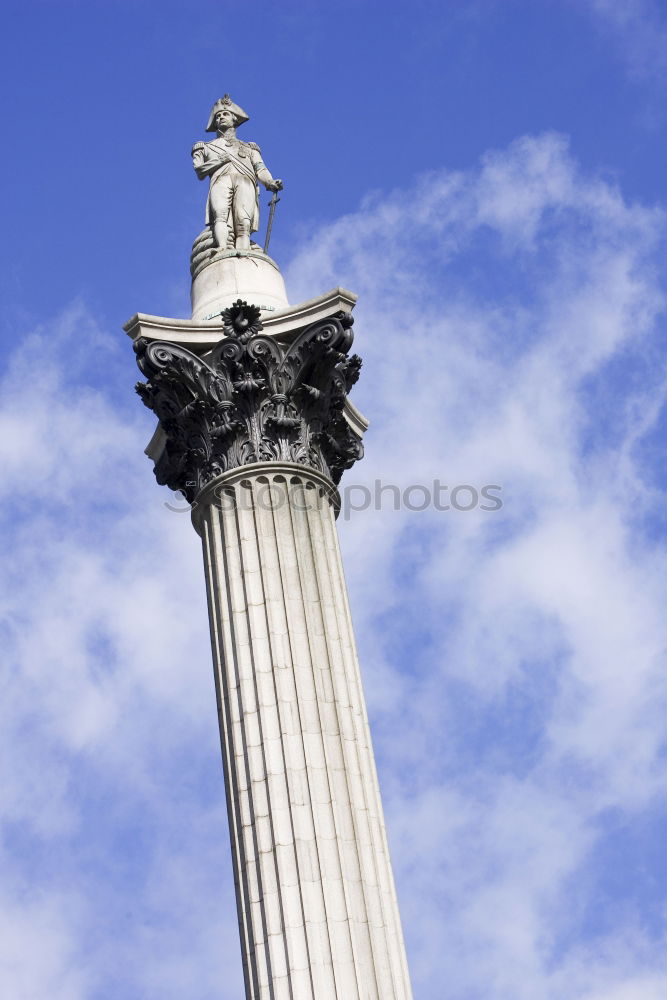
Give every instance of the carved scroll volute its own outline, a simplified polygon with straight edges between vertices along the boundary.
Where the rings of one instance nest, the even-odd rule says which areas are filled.
[[[205,361],[178,345],[140,340],[135,343],[138,364],[147,381],[136,386],[143,402],[156,413],[165,434],[165,445],[154,470],[159,481],[182,493],[191,501],[210,480],[232,468],[256,462],[285,461],[311,466],[338,482],[343,472],[364,454],[361,442],[342,415],[349,390],[358,377],[361,360],[347,354],[352,344],[352,316],[343,312],[305,328],[286,348],[275,339],[261,333],[260,310],[239,300],[223,314],[225,336]]]

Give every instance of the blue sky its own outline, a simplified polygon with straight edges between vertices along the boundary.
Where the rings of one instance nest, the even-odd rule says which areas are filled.
[[[241,135],[260,143],[271,170],[286,181],[271,244],[294,303],[342,284],[359,293],[355,343],[366,362],[353,399],[371,420],[366,457],[347,482],[502,484],[500,512],[362,511],[340,525],[416,1000],[663,1000],[667,996],[665,840],[667,833],[666,729],[665,256],[667,237],[667,7],[647,0],[472,0],[468,3],[146,3],[9,3],[1,42],[8,150],[1,164],[6,253],[0,278],[4,358],[0,404],[3,695],[0,705],[0,993],[12,1000],[238,1000],[242,989],[199,543],[186,514],[170,512],[142,450],[152,431],[151,417],[131,391],[137,372],[122,324],[134,311],[187,316],[190,244],[201,228],[205,194],[188,156],[215,99],[227,90],[252,116]]]

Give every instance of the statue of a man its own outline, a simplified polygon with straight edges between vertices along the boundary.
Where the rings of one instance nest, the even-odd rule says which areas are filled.
[[[193,165],[199,179],[211,178],[206,211],[206,224],[211,225],[215,243],[222,249],[250,250],[250,233],[257,231],[259,224],[259,181],[268,190],[276,192],[283,188],[282,180],[274,179],[262,160],[260,148],[256,143],[240,141],[236,136],[236,127],[249,120],[249,116],[227,94],[212,107],[206,132],[217,132],[216,138],[208,142],[196,142],[192,149]]]

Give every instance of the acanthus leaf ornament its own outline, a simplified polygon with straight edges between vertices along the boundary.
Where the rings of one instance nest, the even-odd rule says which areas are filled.
[[[141,338],[134,342],[138,365],[148,382],[137,384],[137,391],[145,405],[157,414],[166,440],[154,467],[158,482],[183,493],[191,503],[203,487],[222,472],[251,463],[275,460],[312,466],[338,483],[344,471],[363,455],[363,445],[343,415],[347,394],[358,377],[361,360],[348,354],[353,338],[351,329],[353,318],[344,311],[304,328],[290,345],[261,333],[260,310],[239,300],[222,313],[225,336],[204,359],[180,346]]]

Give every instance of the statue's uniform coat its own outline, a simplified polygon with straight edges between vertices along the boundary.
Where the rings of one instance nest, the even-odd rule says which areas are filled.
[[[193,166],[204,166],[209,159],[215,160],[222,155],[230,158],[211,174],[205,221],[207,225],[213,224],[216,218],[227,218],[236,232],[242,229],[246,230],[249,222],[249,232],[256,232],[259,226],[259,200],[258,177],[260,170],[266,170],[258,144],[234,139],[228,142],[220,136],[209,142],[196,144],[193,150]]]

